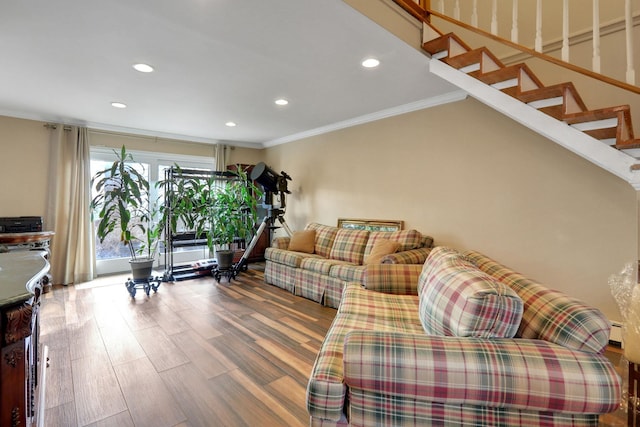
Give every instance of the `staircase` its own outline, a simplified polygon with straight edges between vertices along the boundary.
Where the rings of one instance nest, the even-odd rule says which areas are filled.
[[[525,63],[506,66],[485,47],[473,49],[453,33],[441,34],[431,26],[428,31],[436,37],[423,43],[423,49],[431,55],[430,71],[463,89],[477,99],[598,165],[608,170],[631,184],[636,190],[640,190],[640,139],[635,138],[628,105],[590,110],[585,104],[573,84],[569,82],[545,86]],[[540,113],[548,117],[540,117]]]

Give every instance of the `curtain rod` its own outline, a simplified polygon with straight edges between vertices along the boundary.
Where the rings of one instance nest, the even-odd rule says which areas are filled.
[[[57,129],[58,125],[54,123],[45,123],[43,126],[46,128],[53,130]],[[65,131],[69,131],[72,129],[71,126],[65,125],[63,127],[64,132]]]

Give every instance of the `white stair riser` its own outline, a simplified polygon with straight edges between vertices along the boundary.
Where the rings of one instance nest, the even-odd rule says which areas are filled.
[[[448,50],[443,50],[445,51],[441,51],[434,54],[432,56],[433,59],[440,59],[448,57],[449,53]]]
[[[514,78],[491,84],[491,88],[492,87],[496,89],[501,90],[512,87],[516,87],[518,84],[518,79]]]
[[[472,72],[480,70],[480,63],[474,63],[476,64],[471,64],[467,66],[460,68],[459,71],[460,71],[467,74]]]
[[[563,97],[559,96],[561,97],[557,97],[533,101],[526,104],[537,109],[554,106],[561,105],[563,104]]]
[[[591,121],[587,122],[572,124],[571,126],[579,130],[584,131],[600,129],[613,128],[618,126],[618,118],[610,118],[608,119],[604,119]]]

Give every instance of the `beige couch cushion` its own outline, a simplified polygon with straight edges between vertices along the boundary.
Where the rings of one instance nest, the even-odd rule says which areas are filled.
[[[395,241],[386,239],[377,239],[371,251],[364,259],[364,265],[375,264],[380,264],[384,256],[395,253],[400,246],[400,242]]]
[[[290,240],[288,250],[306,253],[314,253],[316,232],[315,230],[303,230],[294,232]]]

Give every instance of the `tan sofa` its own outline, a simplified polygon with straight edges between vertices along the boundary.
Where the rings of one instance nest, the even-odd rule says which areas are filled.
[[[305,252],[289,250],[290,237],[275,238],[271,247],[265,250],[265,282],[280,287],[293,293],[334,308],[338,308],[344,286],[350,282],[363,283],[365,269],[371,261],[372,252],[376,252],[382,242],[398,242],[396,251],[376,258],[375,263],[396,264],[414,264],[423,265],[433,245],[433,238],[422,234],[415,230],[405,230],[394,232],[382,232],[339,228],[310,222],[304,230],[312,233],[314,237],[312,246]]]

